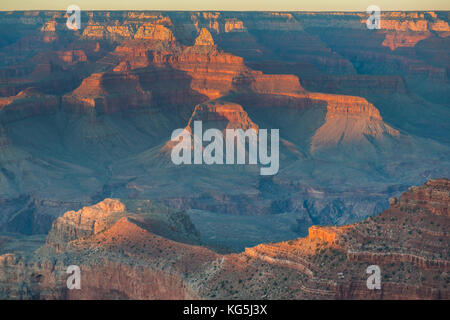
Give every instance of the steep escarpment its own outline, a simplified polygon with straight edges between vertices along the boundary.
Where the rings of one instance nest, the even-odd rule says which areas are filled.
[[[316,94],[311,94],[312,99],[325,100],[327,107],[327,112],[324,124],[317,130],[312,138],[311,145],[311,152],[316,152],[318,149],[337,146],[339,144],[347,144],[358,143],[361,147],[361,143],[370,144],[374,142],[366,139],[382,139],[386,136],[396,136],[400,133],[383,122],[379,112],[374,106],[365,99],[359,97]]]
[[[246,249],[243,253],[220,255],[200,246],[166,239],[178,233],[196,237],[196,233],[183,216],[145,201],[129,201],[125,204],[118,200],[109,199],[76,212],[69,212],[55,222],[46,244],[31,256],[12,253],[0,255],[0,292],[2,297],[10,299],[28,298],[41,299],[77,299],[81,298],[114,299],[122,298],[141,299],[257,298],[314,299],[449,299],[448,276],[449,269],[448,208],[450,197],[449,179],[436,179],[418,187],[413,187],[397,199],[392,199],[390,208],[379,215],[355,224],[338,227],[315,226],[310,228],[308,237],[285,242],[264,244]],[[80,265],[82,284],[81,290],[69,290],[65,288],[65,269],[68,264]],[[366,284],[368,265],[378,265],[381,271],[381,289],[369,290]],[[154,224],[162,219],[171,222],[166,236],[157,235]]]
[[[391,208],[379,215],[359,223],[340,227],[311,227],[307,238],[289,242],[265,245],[247,249],[245,254],[256,259],[261,259],[275,266],[282,266],[298,270],[310,279],[301,287],[302,294],[326,297],[369,299],[376,298],[395,299],[440,298],[447,299],[449,293],[447,273],[450,267],[449,260],[449,241],[447,231],[448,224],[449,180],[445,179],[430,180],[423,186],[413,187],[399,198],[391,200]],[[378,265],[381,270],[381,290],[370,291],[365,287],[365,268],[372,264]]]
[[[446,179],[436,179],[438,180],[429,181],[424,185],[427,187],[413,187],[409,188],[407,193],[403,194],[399,199],[394,198],[390,201],[392,206],[398,207],[403,211],[409,212],[422,211],[429,212],[438,216],[448,216],[448,193],[449,181]]]
[[[199,298],[194,288],[188,285],[184,275],[200,279],[203,266],[207,261],[214,261],[217,255],[209,250],[191,245],[199,242],[198,234],[186,215],[181,212],[176,212],[148,201],[125,201],[126,205],[117,199],[107,199],[94,206],[84,208],[78,212],[70,211],[55,222],[44,247],[40,249],[35,259],[30,259],[20,254],[5,254],[1,256],[0,261],[2,272],[0,290],[2,297],[13,299],[17,298],[28,299],[103,299],[107,297],[114,299],[120,298],[129,299],[189,299]],[[74,264],[80,266],[83,276],[83,292],[66,291],[65,274],[67,258]],[[21,288],[20,281],[24,281],[28,284]],[[120,279],[119,281],[105,281],[105,279]],[[167,238],[177,239],[176,242]],[[9,273],[13,270],[15,275]]]
[[[2,114],[2,122],[4,123],[22,120],[28,118],[44,115],[55,114],[58,110],[61,102],[57,96],[41,94],[36,88],[31,87],[21,91],[16,96],[4,97],[0,98],[0,111]]]
[[[7,33],[15,37],[1,39],[0,100],[0,120],[11,132],[6,143],[22,150],[26,156],[52,166],[63,161],[64,167],[56,174],[28,180],[31,171],[5,168],[3,184],[13,198],[32,197],[39,203],[70,203],[70,195],[76,195],[75,208],[115,194],[148,198],[153,196],[176,205],[202,202],[185,191],[194,189],[199,179],[192,174],[184,181],[185,192],[171,192],[182,188],[172,188],[160,181],[172,181],[173,173],[162,170],[153,157],[169,139],[173,129],[186,127],[197,106],[217,101],[240,105],[243,111],[229,112],[232,122],[246,127],[249,123],[244,114],[259,128],[280,128],[281,156],[280,176],[286,177],[275,195],[262,194],[252,170],[244,179],[240,170],[223,172],[212,170],[217,176],[201,186],[198,191],[212,201],[208,208],[224,208],[226,212],[252,214],[252,201],[257,213],[277,212],[294,208],[289,203],[316,218],[331,215],[337,217],[356,203],[368,203],[356,216],[361,217],[363,210],[372,213],[402,186],[416,183],[447,168],[444,156],[448,146],[442,145],[447,133],[445,100],[447,45],[445,12],[383,13],[382,21],[391,21],[380,30],[368,31],[365,25],[366,13],[212,12],[88,12],[81,31],[67,30],[65,12],[28,12],[11,12],[0,15]],[[383,45],[387,32],[431,33],[428,37],[411,46],[398,47],[394,51]],[[302,180],[319,191],[329,187],[333,201],[326,203],[305,198],[289,199]],[[377,198],[360,199],[357,184],[362,184],[367,194],[378,194]],[[244,191],[245,196],[234,194],[209,195],[211,190]],[[209,119],[228,117],[212,109],[201,114]],[[411,132],[438,141],[429,143],[410,138]],[[240,178],[248,182],[240,188],[230,187]],[[346,158],[340,163],[329,163],[330,155],[335,159]],[[24,194],[17,192],[22,186],[28,191]],[[241,207],[232,202],[242,198]],[[350,165],[348,158],[359,159]],[[340,186],[349,186],[343,194]],[[73,176],[82,178],[72,183]]]
[[[106,109],[112,113],[120,107],[106,107],[111,100],[131,108],[135,105],[149,105],[150,99],[153,105],[159,105],[167,103],[178,104],[198,103],[202,98],[215,99],[228,95],[231,91],[252,92],[256,94],[275,95],[294,95],[304,92],[297,77],[292,75],[265,75],[261,72],[254,71],[245,66],[243,58],[226,52],[217,47],[211,34],[206,28],[201,28],[193,44],[189,46],[181,45],[174,36],[167,38],[161,36],[132,38],[117,46],[113,53],[101,61],[105,64],[117,64],[111,71],[92,74],[84,80],[78,88],[64,98],[66,103],[73,104],[77,101],[88,106],[99,105],[99,109]],[[113,84],[119,80],[127,88],[122,94],[123,98],[112,92],[117,89]],[[162,80],[162,83],[155,83],[154,79]],[[162,29],[167,28],[158,24]]]
[[[440,19],[435,12],[426,12],[424,13],[395,13],[385,14],[381,28],[386,31],[386,37],[382,44],[388,47],[393,51],[401,47],[413,47],[420,41],[432,36],[432,33],[440,33],[444,34],[450,32],[450,27],[447,21]]]
[[[211,128],[216,128],[222,131],[226,129],[240,129],[244,130],[253,129],[257,131],[258,127],[248,116],[248,115],[240,105],[224,101],[211,101],[203,104],[197,105],[192,116],[189,121],[188,126],[192,132],[194,121],[199,121],[206,122],[206,125]]]
[[[155,62],[160,61],[167,61],[173,68],[181,70],[185,72],[192,77],[191,85],[192,89],[206,96],[210,99],[215,99],[229,94],[231,90],[243,91],[248,90],[261,94],[297,94],[303,92],[297,77],[290,75],[265,75],[262,73],[251,70],[244,65],[244,60],[240,57],[224,52],[215,45],[213,37],[207,29],[203,28],[196,40],[194,46],[186,47],[177,57],[170,57],[158,56],[157,61],[154,55]]]
[[[66,245],[75,240],[89,238],[95,236],[104,231],[109,229],[120,220],[122,220],[111,232],[120,227],[121,223],[130,224],[134,224],[150,232],[157,234],[161,234],[169,238],[175,237],[178,241],[184,241],[190,243],[199,243],[198,234],[194,227],[186,216],[179,212],[174,211],[150,202],[151,201],[120,201],[116,199],[106,199],[101,202],[89,207],[85,207],[78,211],[68,211],[54,222],[47,239],[47,246],[59,251],[64,251]],[[139,216],[131,214],[135,211]]]
[[[238,251],[261,242],[278,241],[304,236],[312,225],[342,225],[359,222],[388,208],[388,199],[427,179],[449,175],[448,142],[449,61],[448,12],[383,12],[381,30],[367,30],[365,12],[176,12],[84,11],[81,30],[67,30],[65,11],[0,12],[0,186],[0,230],[7,233],[2,253],[37,247],[33,241],[51,231],[42,257],[46,262],[41,274],[40,263],[17,255],[7,257],[9,277],[1,286],[14,287],[14,269],[27,264],[20,277],[30,287],[18,286],[6,295],[12,297],[76,297],[65,289],[64,265],[80,262],[88,272],[90,287],[85,297],[184,297],[308,297],[315,294],[330,297],[354,297],[366,294],[364,266],[372,260],[383,265],[405,265],[403,275],[397,272],[384,284],[393,297],[433,297],[447,279],[444,272],[424,271],[425,281],[415,275],[432,266],[445,267],[444,258],[434,254],[446,239],[441,229],[444,223],[438,216],[429,226],[415,217],[413,236],[378,221],[349,229],[312,227],[304,246],[317,242],[324,255],[315,254],[316,247],[294,249],[287,243],[255,247],[246,254],[218,255],[191,244],[200,244],[182,210],[194,214],[209,237],[206,245],[220,245],[222,251]],[[206,128],[280,129],[280,167],[274,177],[261,177],[258,165],[209,165],[175,166],[168,155],[167,142],[176,128],[192,129],[194,120],[201,120]],[[392,214],[414,215],[422,210],[438,212],[442,206],[434,193],[430,199],[425,191],[409,201],[405,195],[399,208],[392,206]],[[336,286],[323,284],[336,278],[333,273],[321,275],[314,266],[345,263],[337,279],[362,272],[362,277],[342,284],[341,295],[336,295]],[[352,251],[346,253],[336,241],[357,229],[364,235],[352,234],[352,238],[378,245],[361,247],[345,238]],[[398,233],[398,243],[408,242],[387,255],[381,241]],[[147,198],[172,207],[145,212]],[[118,198],[126,210],[117,210],[98,201]],[[296,285],[310,276],[306,269],[327,280]],[[117,280],[115,288],[100,281],[97,271]],[[142,277],[152,279],[141,292],[132,291]],[[137,270],[129,267],[150,247],[149,256],[139,261]],[[207,256],[201,265],[194,262],[196,253]],[[290,290],[276,289],[285,277]],[[400,228],[409,228],[411,222],[398,218]],[[361,269],[352,269],[347,258],[360,264]],[[120,273],[134,274],[122,283]],[[414,275],[405,280],[410,263]],[[394,230],[378,236],[378,229]],[[143,246],[135,245],[141,239],[149,239]],[[176,248],[166,257],[166,246]],[[88,253],[98,249],[102,258]],[[427,284],[414,290],[414,282]],[[62,285],[54,293],[48,286]],[[299,254],[282,253],[287,248]],[[214,230],[222,232],[215,239]],[[200,284],[199,279],[212,279]]]

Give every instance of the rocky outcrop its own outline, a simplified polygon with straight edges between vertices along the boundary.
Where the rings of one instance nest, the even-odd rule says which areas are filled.
[[[254,71],[245,66],[244,61],[241,57],[223,51],[216,46],[212,34],[204,27],[198,34],[193,46],[179,46],[175,44],[170,45],[170,41],[166,40],[162,47],[151,45],[151,49],[144,45],[134,42],[127,45],[116,47],[116,53],[133,69],[153,66],[158,68],[169,67],[187,74],[190,79],[190,88],[209,99],[216,99],[226,96],[234,90],[245,93],[252,92],[257,94],[274,95],[295,96],[305,92],[301,86],[298,77],[291,75],[266,75],[261,72]],[[142,78],[146,76],[141,74]]]
[[[211,101],[195,106],[194,112],[189,121],[187,128],[188,131],[193,132],[193,127],[194,121],[202,121],[205,130],[209,128],[215,128],[220,130],[224,133],[226,129],[241,129],[245,131],[251,129],[258,130],[258,126],[254,123],[252,121],[242,107],[243,106],[233,103],[219,100],[217,101]]]
[[[92,25],[88,25],[83,31],[82,36],[83,38],[93,40],[117,40],[128,39],[132,37],[132,29],[128,26],[112,26]]]
[[[312,139],[311,148],[311,152],[315,152],[319,149],[334,147],[340,144],[352,144],[356,142],[369,144],[373,143],[367,141],[367,137],[378,139],[382,139],[388,136],[398,136],[399,132],[388,125],[384,123],[377,108],[363,98],[350,96],[317,94],[310,94],[311,100],[321,100],[326,102],[327,110],[325,122],[315,133]]]
[[[214,41],[212,36],[210,32],[206,28],[202,28],[198,37],[196,38],[194,46],[214,46]]]
[[[154,224],[148,215],[149,210],[166,219],[175,213],[168,211],[160,215],[165,209],[143,201],[129,201],[125,204],[118,200],[108,199],[96,205],[67,213],[55,222],[46,244],[35,253],[34,257],[27,257],[16,254],[4,254],[0,256],[0,294],[2,298],[15,299],[183,299],[222,298],[351,299],[449,299],[450,291],[447,285],[450,265],[448,256],[449,242],[447,231],[450,194],[448,178],[430,181],[403,194],[391,208],[377,216],[355,224],[341,227],[310,227],[308,237],[284,242],[257,245],[238,254],[219,255],[207,249],[156,235],[151,229]],[[67,262],[81,266],[82,290],[66,290],[64,268]],[[381,290],[369,290],[366,285],[366,267],[375,264],[381,268]],[[398,205],[412,199],[422,199],[414,204],[416,211]],[[55,238],[66,246],[55,247]],[[177,227],[172,227],[172,236],[181,230]]]
[[[139,28],[134,36],[134,39],[152,40],[156,40],[166,42],[170,42],[175,41],[175,38],[171,30],[166,27],[162,25],[150,24],[144,24]]]
[[[63,97],[64,108],[69,111],[83,111],[90,108],[94,108],[101,113],[110,113],[128,109],[141,108],[150,104],[151,100],[151,93],[142,89],[140,85],[138,77],[128,72],[127,68],[122,68],[121,64],[113,72],[105,73],[95,73],[83,80],[80,86],[69,95]]]
[[[124,213],[126,209],[124,204],[117,200],[113,199],[106,199],[103,201],[93,206],[84,208],[76,212],[74,211],[69,211],[55,221],[47,239],[47,244],[58,250],[60,245],[80,238],[92,236],[100,232],[105,230],[108,225],[108,219],[115,213]]]
[[[47,247],[51,247],[58,252],[63,251],[67,249],[67,245],[75,240],[89,238],[94,236],[106,230],[114,231],[124,225],[129,225],[135,228],[139,227],[149,231],[182,241],[190,243],[197,243],[199,240],[198,233],[185,215],[151,203],[150,201],[135,201],[129,202],[125,201],[127,205],[117,199],[106,199],[101,202],[89,207],[85,207],[78,211],[69,211],[55,220],[47,238]],[[140,215],[138,216],[133,215],[134,211]]]
[[[35,88],[27,88],[27,89],[20,91],[16,96],[0,98],[0,110],[2,113],[2,118],[4,123],[12,122],[43,115],[47,115],[55,113],[58,111],[60,103],[59,98],[55,96],[42,94],[38,92]]]
[[[329,227],[328,228],[324,227],[321,227],[313,226],[309,228],[308,233],[308,238],[312,240],[317,239],[321,241],[322,242],[334,243],[336,241],[337,235],[337,229]]]
[[[449,27],[447,22],[439,19],[435,12],[413,12],[409,13],[405,12],[388,12],[382,14],[382,18],[381,29],[400,31],[415,31],[417,32],[433,30],[438,31],[450,31],[450,27]]]
[[[312,100],[322,100],[326,102],[327,108],[327,114],[331,117],[335,117],[340,115],[344,115],[349,118],[353,117],[366,116],[375,120],[382,120],[379,111],[371,104],[365,99],[360,97],[340,95],[323,94],[319,93],[310,93],[309,96]]]
[[[448,179],[437,179],[436,180],[428,181],[425,185],[425,187],[413,187],[409,188],[407,193],[403,194],[399,199],[394,200],[392,206],[399,207],[401,211],[408,212],[412,212],[421,211],[433,214],[439,216],[449,216],[448,205],[449,205],[448,200],[450,196],[449,189],[450,187]]]
[[[0,19],[6,35],[0,39],[0,231],[16,232],[28,237],[48,232],[54,220],[65,212],[91,205],[107,198],[155,199],[180,210],[197,209],[228,215],[276,217],[291,216],[288,227],[294,234],[305,235],[311,225],[339,225],[362,220],[386,208],[388,198],[429,177],[448,176],[448,18],[446,12],[382,12],[382,30],[366,30],[367,13],[295,12],[167,12],[85,11],[81,30],[67,30],[65,12],[0,12]],[[421,279],[405,280],[396,272],[385,288],[398,288],[395,298],[411,291],[410,297],[436,297],[440,289],[428,276],[446,278],[446,274],[434,275],[447,259],[441,245],[448,237],[442,229],[445,205],[433,191],[431,199],[420,193],[409,199],[392,200],[391,212],[401,231],[380,222],[333,233],[334,229],[311,228],[310,239],[301,242],[312,250],[298,249],[300,259],[305,254],[317,258],[306,266],[325,281],[302,283],[299,292],[270,290],[271,286],[280,288],[280,279],[308,276],[300,270],[298,257],[276,256],[276,245],[267,259],[263,245],[249,261],[245,255],[214,256],[205,274],[214,279],[201,285],[195,280],[177,272],[165,279],[176,294],[171,295],[155,285],[156,294],[166,297],[235,297],[266,297],[299,298],[312,296],[336,297],[335,275],[318,273],[314,266],[351,258],[361,268],[372,259],[385,265],[403,263],[414,268],[427,268],[424,281],[434,288],[415,288],[413,282],[422,283]],[[185,168],[173,166],[169,158],[161,164],[160,152],[175,128],[191,127],[194,119],[205,121],[205,127],[236,128],[280,128],[280,170],[273,179],[261,179],[254,166],[201,166]],[[113,230],[119,235],[119,227],[155,237],[151,241],[196,242],[183,231],[189,228],[182,213],[169,215],[174,219],[165,221],[162,214],[143,217],[127,207],[127,214],[111,213],[102,224],[106,231],[120,221]],[[54,226],[46,248],[67,257],[66,250],[77,251],[82,242],[95,247],[105,232],[92,233],[81,226],[62,223]],[[340,297],[356,297],[366,292],[363,279],[354,279],[354,291],[343,282]],[[125,284],[110,290],[122,290],[127,297],[150,297],[133,291]],[[384,237],[390,243],[403,243],[387,255],[381,241]],[[36,270],[23,277],[33,277],[30,292],[44,292],[35,287],[39,274]],[[422,207],[434,214],[433,223],[423,224]],[[79,227],[83,237],[65,242],[63,234],[75,235]],[[217,288],[230,279],[230,272],[243,281]],[[177,251],[169,263],[155,252],[158,262],[177,265]],[[345,237],[345,233],[368,244],[362,248]],[[361,273],[345,264],[337,273]],[[114,255],[121,257],[125,242],[116,246]],[[329,257],[315,254],[317,242]],[[248,266],[248,274],[239,273],[232,268]],[[115,272],[112,265],[101,271],[115,277]],[[8,241],[5,248],[28,247]],[[406,230],[412,222],[402,217],[415,220],[411,236]],[[341,248],[341,241],[351,243],[349,252]],[[18,288],[13,297],[30,294]],[[282,229],[276,229],[274,236],[286,235]],[[280,252],[296,246],[279,245]],[[189,252],[198,250],[190,246],[179,250]],[[112,293],[105,287],[99,292],[106,295]],[[278,267],[274,271],[264,258]],[[26,260],[18,257],[17,267]],[[160,272],[147,274],[162,278]],[[134,240],[128,233],[131,249]],[[182,291],[180,283],[190,288]]]
[[[400,47],[414,47],[418,42],[423,40],[429,37],[431,35],[428,33],[416,33],[412,34],[408,33],[387,33],[385,39],[382,44],[383,46],[387,46],[393,51]]]
[[[246,250],[245,254],[255,259],[260,259],[270,264],[275,268],[282,262],[285,267],[296,270],[295,264],[301,261],[305,269],[299,271],[314,274],[299,288],[306,296],[367,299],[448,299],[450,291],[446,283],[450,266],[448,251],[450,243],[446,229],[448,225],[448,209],[450,197],[448,179],[429,180],[424,186],[412,187],[397,200],[393,200],[391,208],[377,216],[356,224],[342,227],[311,227],[307,238],[276,244],[266,244]],[[363,275],[367,266],[372,264],[379,265],[382,271],[382,287],[380,291],[371,291],[366,288]]]
[[[251,129],[257,133],[259,128],[250,118],[241,105],[234,103],[221,100],[213,100],[200,104],[196,106],[192,115],[189,120],[185,129],[193,139],[202,139],[204,138],[195,136],[194,125],[194,121],[201,121],[203,134],[207,129],[215,129],[220,130],[225,140],[227,135],[227,129],[235,130],[240,129],[244,131]],[[173,141],[172,140],[165,143],[160,152],[163,156],[164,160],[167,162],[173,147],[179,142],[177,140]],[[175,199],[166,199],[166,203],[173,203]],[[239,144],[237,148],[243,147],[246,151],[246,146],[242,146]],[[202,149],[207,145],[202,141]],[[189,201],[197,202],[194,198]],[[193,143],[190,148],[194,148]],[[218,194],[214,196],[217,198]]]

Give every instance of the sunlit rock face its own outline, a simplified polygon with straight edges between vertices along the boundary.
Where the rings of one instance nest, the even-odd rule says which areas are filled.
[[[367,13],[299,12],[179,12],[87,11],[80,30],[67,30],[65,11],[0,12],[1,31],[0,38],[0,250],[7,277],[0,279],[0,295],[10,298],[202,298],[209,297],[364,298],[363,266],[373,260],[393,272],[386,284],[385,297],[431,298],[446,297],[447,251],[445,239],[447,182],[449,175],[449,38],[448,12],[382,12],[380,30],[367,30]],[[171,160],[173,130],[185,127],[191,133],[194,121],[202,121],[204,129],[280,129],[280,168],[275,176],[261,177],[258,165],[175,165]],[[79,296],[60,287],[49,289],[64,272],[64,256],[74,255],[84,267],[91,285]],[[126,273],[130,277],[113,288],[95,276],[100,264],[101,272],[115,279]],[[274,289],[285,278],[287,282],[302,279],[304,285],[280,293]],[[425,280],[395,271],[402,267],[424,273]],[[264,275],[271,274],[277,285],[260,286]],[[344,274],[343,283],[331,284],[337,273]],[[324,271],[321,264],[335,263],[335,269]],[[223,280],[242,279],[218,289]],[[37,257],[26,258],[45,243]],[[380,218],[364,220],[389,208]],[[431,180],[401,196],[411,186]],[[101,253],[78,255],[98,248]],[[202,286],[196,281],[207,278],[209,282]],[[346,273],[362,275],[348,280]],[[28,289],[16,284],[22,278]],[[151,265],[141,270],[133,265]],[[20,275],[8,272],[18,267]]]
[[[327,104],[327,113],[324,124],[318,129],[312,139],[311,151],[314,152],[322,148],[335,147],[339,144],[372,144],[367,139],[369,137],[373,139],[382,139],[386,136],[393,137],[398,136],[399,132],[383,122],[378,110],[364,98],[347,96],[336,96],[330,95],[326,96],[318,94],[313,97],[324,100]]]
[[[224,101],[217,100],[215,101],[210,101],[196,106],[192,115],[185,129],[190,133],[194,133],[194,121],[201,121],[203,130],[213,129],[217,129],[224,134],[227,129],[241,129],[245,131],[252,129],[258,132],[258,126],[252,121],[244,110],[241,105]]]
[[[65,27],[66,15],[60,12],[6,13],[0,17],[7,27],[17,29],[15,38],[4,38],[1,43],[0,95],[1,121],[10,145],[15,147],[15,154],[29,154],[38,167],[50,168],[55,174],[43,179],[36,178],[35,170],[14,166],[3,173],[5,201],[11,196],[29,196],[41,203],[72,203],[74,209],[109,196],[113,189],[120,195],[165,198],[169,202],[200,203],[187,188],[173,194],[157,187],[148,192],[147,183],[171,175],[153,163],[174,129],[188,126],[191,117],[224,118],[223,127],[280,128],[282,147],[282,170],[276,179],[277,191],[284,195],[301,193],[310,186],[332,194],[347,185],[350,197],[343,200],[344,206],[322,200],[312,209],[307,205],[298,211],[313,210],[311,214],[322,222],[345,221],[349,218],[337,218],[346,210],[355,210],[355,191],[361,183],[369,198],[370,208],[349,214],[360,217],[375,212],[375,208],[387,205],[387,198],[407,185],[418,182],[439,172],[444,176],[447,130],[445,105],[448,97],[447,60],[448,25],[443,12],[390,12],[381,14],[381,30],[369,32],[365,24],[366,14],[350,13],[136,12],[112,12],[86,12],[87,19],[81,30],[71,31]],[[251,194],[242,213],[248,215],[254,198],[265,205],[256,212],[271,213],[271,202],[257,186],[257,178],[250,174],[242,189]],[[237,213],[229,194],[214,196],[226,211]],[[224,191],[221,177],[200,188],[201,193],[211,189]],[[71,172],[83,177],[81,184],[71,182]],[[133,172],[139,184],[131,183],[127,172]],[[289,203],[298,201],[276,194]],[[185,184],[196,183],[192,175]],[[295,185],[294,190],[287,190],[286,185]],[[50,212],[59,211],[56,204]],[[321,162],[332,159],[338,163]],[[420,139],[431,139],[431,144]]]
[[[206,28],[202,28],[199,35],[196,39],[195,42],[195,46],[214,46],[214,41],[212,36],[210,32]]]
[[[449,299],[450,291],[446,284],[450,265],[448,256],[449,242],[445,237],[449,221],[450,186],[448,178],[429,181],[421,186],[413,187],[399,197],[391,199],[391,207],[380,214],[357,223],[339,227],[314,226],[309,228],[307,237],[246,248],[242,253],[220,254],[198,245],[199,235],[185,213],[172,210],[148,201],[107,199],[93,206],[86,207],[77,212],[69,211],[55,221],[46,243],[32,255],[25,257],[15,254],[0,254],[0,269],[1,297],[11,299],[28,298],[43,299],[223,299],[259,299],[264,298],[281,299]],[[64,287],[64,260],[68,256],[79,265],[83,275],[82,290],[69,290]],[[381,290],[368,290],[366,282],[366,269],[369,264],[377,264],[382,271]],[[226,280],[227,285],[219,285]]]

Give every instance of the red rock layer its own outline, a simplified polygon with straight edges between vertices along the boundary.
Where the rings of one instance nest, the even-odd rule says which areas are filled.
[[[448,274],[450,270],[448,224],[448,207],[450,203],[450,181],[446,179],[429,180],[425,185],[412,188],[398,199],[391,199],[392,207],[379,215],[356,224],[339,227],[311,227],[306,238],[277,243],[263,244],[247,249],[243,253],[220,255],[201,247],[173,241],[154,234],[148,228],[155,224],[149,221],[144,209],[140,213],[123,212],[123,204],[116,200],[108,200],[77,212],[69,212],[57,220],[45,246],[38,250],[39,260],[28,259],[12,254],[0,255],[0,283],[7,298],[14,299],[32,297],[51,299],[114,299],[118,298],[149,299],[247,298],[301,299],[449,299]],[[64,263],[54,248],[70,258],[70,263],[80,265],[82,272],[82,290],[65,290]],[[374,264],[381,268],[381,290],[371,290],[366,287],[367,267]],[[24,292],[19,289],[26,282],[28,291]],[[159,217],[166,220],[165,216],[173,217],[171,212]],[[143,203],[137,203],[133,211],[141,207]],[[102,221],[107,223],[98,228]],[[54,247],[57,243],[66,245]]]
[[[150,105],[151,99],[151,93],[143,90],[140,85],[138,77],[128,72],[120,72],[120,69],[115,69],[119,72],[96,73],[83,80],[80,86],[70,94],[63,97],[64,107],[68,110],[72,111],[76,110],[81,111],[90,108],[94,108],[99,111],[107,113],[136,108],[141,108]]]

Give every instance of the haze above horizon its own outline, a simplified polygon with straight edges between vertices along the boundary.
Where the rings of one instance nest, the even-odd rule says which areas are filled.
[[[70,5],[74,4],[79,6],[83,10],[165,10],[170,11],[174,10],[185,11],[365,11],[367,7],[373,4],[378,6],[384,11],[405,11],[450,10],[450,2],[447,0],[430,0],[426,2],[415,0],[399,0],[394,3],[390,0],[358,1],[344,0],[340,1],[328,0],[310,0],[306,1],[282,0],[252,0],[242,1],[236,0],[220,1],[193,0],[188,2],[179,0],[130,0],[126,2],[117,0],[65,0],[56,2],[52,0],[4,0],[0,6],[0,10],[4,11],[17,10],[64,10]]]

